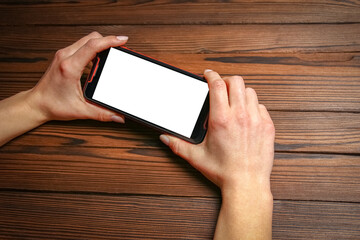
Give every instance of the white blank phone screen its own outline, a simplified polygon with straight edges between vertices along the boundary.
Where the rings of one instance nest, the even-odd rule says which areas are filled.
[[[207,83],[137,57],[111,47],[106,61],[92,98],[101,102],[162,127],[182,135],[190,138],[209,90]]]

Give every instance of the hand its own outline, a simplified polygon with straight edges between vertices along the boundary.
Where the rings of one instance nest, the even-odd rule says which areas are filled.
[[[239,76],[235,76],[222,79],[219,74],[213,71],[205,71],[205,76],[208,82],[210,91],[210,108],[207,134],[203,142],[198,145],[194,145],[174,137],[166,135],[162,135],[160,139],[171,148],[174,153],[185,159],[192,165],[223,190],[228,189],[260,187],[266,190],[270,188],[270,176],[273,164],[274,150],[274,139],[275,131],[273,123],[264,105],[258,103],[258,99],[254,90],[250,88],[245,88],[243,79]]]
[[[31,108],[39,110],[46,120],[62,120],[85,119],[92,119],[102,121],[109,121],[124,122],[124,117],[106,109],[94,105],[89,103],[84,99],[80,82],[81,75],[87,64],[95,57],[97,53],[108,48],[122,45],[126,43],[127,37],[122,36],[118,37],[112,36],[103,37],[98,32],[93,32],[67,47],[58,51],[57,52],[53,61],[42,78],[34,88],[30,92],[29,104]]]
[[[57,52],[53,61],[41,79],[35,87],[31,89],[17,94],[1,101],[0,102],[0,146],[14,138],[50,120],[94,119],[101,121],[114,121],[124,123],[124,117],[113,112],[96,106],[86,102],[83,96],[80,81],[82,73],[87,64],[95,57],[97,53],[110,47],[119,46],[125,44],[128,38],[123,36],[118,37],[112,36],[102,37],[98,32],[93,32],[71,45]]]
[[[197,146],[174,137],[161,134],[160,139],[172,149],[172,151],[185,159],[209,179],[221,188],[222,196],[222,202],[215,232],[214,239],[272,239],[272,219],[273,199],[270,188],[270,177],[274,155],[274,144],[275,130],[271,119],[266,109],[262,104],[258,104],[257,96],[254,90],[250,88],[245,88],[243,78],[236,76],[222,79],[217,72],[211,71],[205,71],[205,76],[208,82],[210,91],[210,108],[207,134],[203,142]]]

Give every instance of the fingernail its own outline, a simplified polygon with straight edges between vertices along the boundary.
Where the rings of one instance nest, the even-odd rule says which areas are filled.
[[[127,41],[128,40],[128,36],[117,36],[116,38],[121,41]]]
[[[111,118],[112,121],[114,122],[121,123],[125,123],[125,122],[124,118],[117,115],[113,115]]]
[[[160,139],[164,144],[168,146],[169,144],[170,139],[165,135],[160,135]]]
[[[207,73],[212,71],[214,71],[210,69],[206,69],[205,68],[204,73]]]

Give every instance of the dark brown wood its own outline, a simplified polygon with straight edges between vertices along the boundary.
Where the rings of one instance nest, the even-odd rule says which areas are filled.
[[[284,201],[274,201],[273,228],[273,239],[334,239],[359,239],[360,237],[359,225],[360,207],[359,203],[356,204],[342,203],[322,202]]]
[[[218,199],[175,197],[133,196],[113,196],[66,194],[29,193],[15,193],[0,192],[0,238],[16,237],[23,239],[33,238],[62,239],[180,239],[186,236],[191,239],[210,239],[213,233],[218,209]]]
[[[285,25],[277,24],[263,25],[259,24],[253,25],[172,25],[125,25],[93,26],[0,26],[0,32],[7,32],[0,39],[0,44],[3,54],[12,54],[12,52],[26,52],[31,49],[40,52],[51,50],[55,51],[71,44],[85,35],[93,31],[97,31],[104,35],[126,35],[130,37],[128,46],[144,53],[160,52],[165,53],[207,53],[272,52],[353,52],[360,51],[360,24],[293,24]]]
[[[89,1],[77,1],[3,1],[2,10],[0,17],[0,24],[4,25],[47,24],[91,25],[108,24],[229,24],[252,23],[347,23],[360,22],[360,5],[358,1],[333,1],[329,0],[317,1],[275,1],[271,2],[247,1],[212,1],[208,2],[200,1],[138,1],[134,0],[120,1],[107,1],[103,0]]]
[[[248,54],[178,54],[153,53],[154,57],[184,69],[200,74],[207,68],[214,69],[223,75],[239,75],[243,76],[248,87],[252,87],[257,91],[260,101],[266,105],[270,110],[313,111],[343,111],[360,112],[360,53],[313,53],[309,54],[275,53],[263,54],[258,53]],[[29,54],[12,53],[12,58],[0,58],[0,69],[5,69],[9,73],[0,72],[0,81],[2,88],[0,98],[8,97],[20,91],[33,87],[51,62],[53,53],[46,54],[29,52]],[[89,72],[89,68],[85,72]]]
[[[0,188],[61,191],[76,191],[137,194],[145,194],[212,197],[219,195],[217,188],[203,177],[184,160],[174,155],[157,140],[153,139],[153,147],[143,147],[139,145],[129,148],[127,142],[116,138],[111,138],[114,146],[80,147],[75,146],[87,142],[85,138],[80,139],[76,136],[57,147],[36,146],[36,143],[26,146],[14,146],[10,144],[2,148],[0,152]],[[358,156],[318,154],[276,153],[272,177],[272,189],[275,199],[339,201],[357,202],[360,195],[360,164]],[[54,143],[54,138],[44,138],[45,141]],[[120,134],[122,139],[127,138],[126,134]],[[29,138],[28,142],[37,142]]]
[[[242,75],[247,85],[257,91],[260,102],[265,104],[269,110],[276,127],[275,161],[271,177],[272,192],[275,198],[273,228],[274,239],[360,239],[360,127],[360,2],[356,0],[345,1],[325,0],[301,0],[297,1],[277,0],[269,2],[254,0],[207,1],[143,0],[108,1],[104,0],[84,1],[39,1],[2,0],[0,4],[0,99],[34,86],[48,66],[56,50],[67,46],[92,31],[98,31],[104,35],[126,35],[130,37],[128,46],[136,50],[198,74],[208,67],[219,72],[224,76]],[[65,122],[50,122],[12,141],[0,149],[0,239],[211,239],[220,205],[220,190],[183,160],[175,155],[159,141],[157,132],[129,121],[124,125],[83,120]]]
[[[213,198],[166,197],[156,196],[134,196],[65,194],[40,192],[36,193],[28,192],[0,192],[0,224],[1,228],[0,237],[5,238],[38,239],[42,238],[51,239],[147,239],[211,239],[214,231],[216,218],[219,208],[219,199]],[[273,239],[356,239],[360,237],[358,229],[359,223],[360,205],[352,203],[338,203],[295,201],[274,201]]]
[[[249,76],[258,75],[264,75],[269,77],[273,75],[291,77],[324,77],[320,80],[326,81],[326,77],[342,77],[346,78],[353,77],[358,79],[360,74],[360,52],[338,53],[238,53],[234,54],[224,53],[207,54],[183,53],[151,52],[149,56],[198,74],[202,74],[205,68],[210,68],[216,70],[222,74]],[[17,51],[0,54],[0,68],[4,70],[0,73],[0,77],[7,76],[8,73],[17,73],[21,74],[26,73],[43,73],[50,64],[56,51],[39,52],[35,52],[31,48],[22,52]]]
[[[292,152],[345,153],[359,154],[360,150],[359,146],[360,136],[359,126],[360,120],[358,113],[307,112],[294,112],[270,111],[276,130],[275,150],[280,151]],[[108,147],[115,147],[136,148],[151,148],[159,145],[158,137],[159,133],[147,127],[129,121],[125,126],[115,123],[103,123],[92,121],[79,121],[73,122],[54,122],[46,124],[9,143],[9,145],[18,146],[51,146],[55,147],[60,146]]]

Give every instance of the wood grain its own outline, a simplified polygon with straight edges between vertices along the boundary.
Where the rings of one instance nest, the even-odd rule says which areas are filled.
[[[360,152],[359,144],[360,140],[360,118],[358,113],[306,112],[294,112],[272,111],[270,113],[275,125],[276,131],[275,149],[278,151],[291,152],[305,152],[359,154]],[[114,123],[102,123],[94,121],[83,121],[82,120],[69,122],[51,122],[44,125],[9,143],[12,146],[50,146],[57,147],[61,146],[102,147],[118,147],[135,148],[150,148],[159,146],[158,132],[129,120],[125,126]]]
[[[234,54],[224,53],[207,54],[154,52],[148,54],[152,57],[168,63],[198,74],[202,74],[207,67],[218,71],[223,74],[235,75],[235,74],[247,76],[258,75],[283,75],[289,77],[293,76],[304,77],[325,77],[343,77],[354,77],[359,78],[360,72],[360,52],[338,53],[238,53]],[[0,66],[2,70],[0,73],[1,78],[8,73],[43,73],[50,64],[55,55],[55,51],[45,52],[37,52],[33,50],[24,50],[24,52],[14,52],[0,53]]]
[[[51,239],[152,239],[210,239],[214,233],[215,221],[219,208],[219,199],[213,198],[166,197],[156,196],[144,196],[90,195],[20,192],[0,192],[0,237],[5,238],[38,239],[42,238]],[[360,205],[352,203],[337,203],[294,201],[274,201],[273,234],[273,239],[355,239],[360,237],[358,229],[359,223]]]
[[[252,87],[257,91],[260,101],[271,110],[294,111],[323,111],[360,112],[360,53],[324,53],[306,54],[276,53],[262,54],[257,53],[247,54],[177,54],[154,53],[153,56],[171,64],[198,74],[202,74],[203,69],[209,68],[216,70],[224,76],[237,75],[243,76],[248,87]],[[11,58],[0,58],[0,68],[8,71],[0,73],[0,81],[2,88],[0,92],[0,100],[21,91],[29,89],[34,86],[50,63],[48,59],[52,59],[52,53],[43,54],[30,52],[24,56],[17,54],[12,54]],[[33,59],[43,59],[38,61]],[[89,68],[85,72],[89,72]]]
[[[198,74],[206,68],[214,69],[224,76],[243,75],[247,85],[257,91],[260,101],[268,107],[276,127],[276,153],[270,184],[274,196],[273,239],[360,239],[360,127],[360,1],[310,0],[277,0],[269,2],[254,0],[206,1],[148,0],[40,1],[2,0],[0,6],[0,99],[34,86],[49,64],[56,50],[67,46],[92,31],[98,31],[104,35],[126,35],[130,37],[128,46],[136,50]],[[219,189],[183,160],[175,155],[159,141],[157,132],[130,121],[123,125],[84,120],[65,122],[49,122],[0,148],[0,239],[210,239],[213,234],[220,205]]]
[[[218,189],[182,159],[174,155],[166,148],[162,148],[158,140],[154,142],[159,147],[147,148],[136,147],[127,148],[123,141],[119,141],[114,138],[113,142],[118,146],[110,147],[103,146],[93,147],[76,147],[76,141],[59,147],[35,146],[13,146],[9,145],[2,148],[0,154],[0,188],[11,189],[26,189],[35,190],[99,192],[129,194],[147,194],[181,196],[195,196],[208,197],[219,196]],[[360,195],[360,164],[358,156],[320,154],[276,153],[271,181],[273,194],[275,199],[338,201],[358,202]],[[47,142],[55,142],[48,139]]]
[[[264,2],[252,0],[248,1],[167,1],[160,0],[150,1],[113,1],[97,0],[95,1],[33,1],[29,2],[19,1],[2,1],[0,20],[0,24],[5,25],[45,24],[52,25],[84,25],[127,24],[228,24],[251,23],[346,23],[360,22],[360,5],[358,1],[334,1],[330,0],[314,1],[280,1]]]
[[[7,33],[0,38],[0,51],[4,54],[15,52],[26,52],[30,50],[38,52],[54,51],[67,46],[93,31],[97,31],[104,35],[126,35],[130,37],[128,45],[132,48],[145,53],[161,52],[170,53],[208,53],[273,52],[353,52],[360,51],[360,24],[294,24],[286,25],[276,24],[264,25],[260,24],[252,25],[174,25],[135,25],[81,26],[0,26],[0,32]]]

